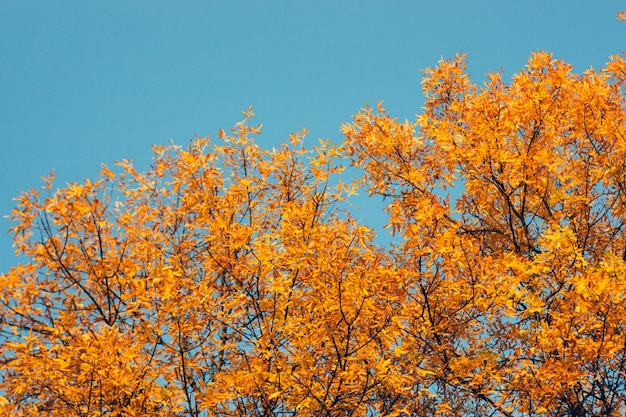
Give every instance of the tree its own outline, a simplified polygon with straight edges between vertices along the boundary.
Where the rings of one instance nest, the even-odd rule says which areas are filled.
[[[20,416],[350,416],[446,416],[612,416],[626,413],[626,233],[626,111],[624,99],[626,60],[616,55],[602,70],[573,74],[569,65],[538,51],[508,85],[498,73],[489,74],[482,88],[472,84],[465,71],[465,56],[442,61],[424,75],[425,108],[412,124],[391,118],[381,105],[362,109],[342,129],[345,139],[339,147],[327,141],[307,150],[302,130],[277,150],[263,150],[252,140],[261,128],[250,124],[251,111],[228,133],[220,131],[217,143],[198,137],[187,148],[155,146],[153,167],[143,174],[124,160],[115,171],[103,166],[98,179],[54,190],[50,176],[41,194],[33,190],[23,194],[12,214],[16,250],[30,260],[0,276],[2,410],[5,415]],[[373,230],[353,220],[348,198],[359,188],[385,198],[388,226],[396,239],[388,248],[377,245]],[[340,181],[345,159],[361,174],[354,184]]]

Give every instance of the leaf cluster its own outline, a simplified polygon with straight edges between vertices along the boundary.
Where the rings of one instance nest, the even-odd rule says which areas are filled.
[[[469,81],[464,55],[447,60],[424,72],[425,107],[414,122],[399,122],[387,114],[382,104],[362,109],[342,128],[343,144],[322,141],[311,149],[304,146],[305,129],[292,135],[279,149],[265,150],[254,141],[262,126],[251,124],[251,108],[230,132],[220,130],[216,141],[198,137],[187,147],[155,145],[152,169],[139,173],[130,161],[121,161],[114,170],[103,165],[99,178],[54,189],[52,175],[41,190],[22,193],[12,214],[15,248],[29,260],[0,275],[0,412],[13,416],[508,416],[617,416],[626,413],[626,160],[625,59],[615,55],[603,69],[575,75],[569,65],[539,51],[508,84],[494,72],[481,87]],[[348,200],[359,189],[385,198],[389,230],[396,238],[389,247],[376,246],[373,230],[354,220]],[[347,161],[358,178],[348,184],[341,179]]]

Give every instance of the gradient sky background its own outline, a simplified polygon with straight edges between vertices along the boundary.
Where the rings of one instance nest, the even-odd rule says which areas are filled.
[[[420,70],[460,51],[468,52],[470,73],[474,82],[482,82],[485,72],[504,69],[506,79],[525,65],[531,51],[545,50],[573,65],[576,72],[603,65],[610,55],[624,52],[626,41],[625,24],[615,21],[616,11],[626,9],[625,1],[602,0],[448,1],[167,1],[0,1],[0,216],[8,215],[20,191],[41,185],[40,177],[56,169],[58,185],[96,177],[100,164],[128,158],[145,170],[151,162],[151,144],[175,142],[182,145],[195,135],[215,137],[218,128],[228,128],[241,119],[241,111],[254,104],[256,121],[265,125],[258,142],[268,148],[286,140],[289,133],[307,126],[311,144],[321,137],[341,142],[339,127],[365,104],[383,100],[391,116],[412,119],[421,110]],[[7,218],[0,218],[0,273],[16,263],[7,229],[11,226]],[[380,219],[381,213],[365,210],[364,223],[372,223],[366,214]]]

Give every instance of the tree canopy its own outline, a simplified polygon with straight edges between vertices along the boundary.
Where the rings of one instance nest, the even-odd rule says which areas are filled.
[[[196,138],[187,147],[155,145],[152,168],[141,173],[126,159],[114,169],[103,166],[99,178],[56,188],[50,175],[41,190],[22,193],[12,214],[16,252],[28,260],[0,276],[0,413],[9,416],[538,416],[614,416],[626,414],[626,126],[626,59],[614,55],[604,68],[574,74],[570,65],[538,51],[508,83],[500,73],[490,73],[482,86],[471,83],[462,54],[424,71],[425,106],[412,122],[395,120],[381,105],[364,108],[342,127],[343,143],[322,142],[308,147],[304,129],[276,149],[263,149],[253,140],[261,128],[251,122],[252,110],[231,131],[219,131],[218,139]],[[394,239],[390,245],[378,244],[373,229],[356,219],[350,199],[355,192],[384,197],[387,226]],[[356,180],[347,182],[344,169],[356,174]]]

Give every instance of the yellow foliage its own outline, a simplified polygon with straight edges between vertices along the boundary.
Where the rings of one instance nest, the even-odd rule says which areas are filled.
[[[341,128],[346,139],[340,144],[324,139],[310,149],[305,146],[306,128],[291,135],[285,144],[267,151],[253,141],[262,126],[250,125],[251,107],[231,131],[219,130],[217,141],[198,137],[187,146],[154,146],[154,167],[141,173],[126,159],[113,169],[103,166],[98,179],[53,190],[53,174],[44,178],[45,196],[34,190],[21,194],[12,215],[16,251],[28,260],[0,276],[0,414],[14,416],[243,416],[254,415],[329,416],[482,415],[609,416],[625,414],[626,221],[625,60],[617,55],[601,70],[574,74],[570,65],[538,51],[508,85],[499,73],[489,74],[483,86],[473,85],[465,71],[467,59],[462,54],[424,71],[425,109],[413,121],[400,122],[387,114],[382,103],[363,109]],[[352,217],[349,197],[361,190],[384,197],[388,227],[394,235],[392,246],[379,247],[372,229]],[[356,175],[356,181],[341,180],[343,171]]]

